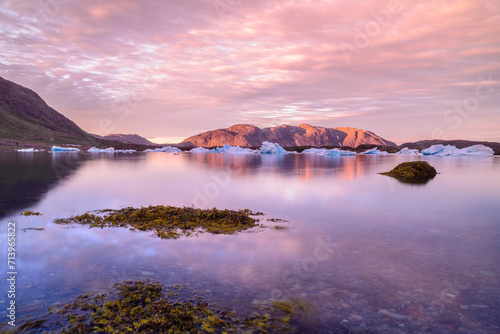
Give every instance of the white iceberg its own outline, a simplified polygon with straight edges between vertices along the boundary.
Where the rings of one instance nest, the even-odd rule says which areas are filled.
[[[326,156],[355,156],[356,154],[355,152],[342,150],[336,149],[327,149],[311,148],[303,151],[302,153],[309,154],[316,154]]]
[[[115,152],[114,148],[101,149],[94,147],[93,147],[89,149],[88,152],[95,153],[115,153]]]
[[[52,152],[78,152],[81,151],[77,148],[68,147],[64,147],[52,146],[51,151]]]
[[[137,151],[135,150],[116,150],[113,148],[100,149],[95,147],[93,147],[89,149],[88,152],[93,153],[133,153]]]
[[[379,151],[377,147],[373,148],[359,154],[368,155],[389,155],[389,153],[384,151]]]
[[[410,149],[406,147],[402,149],[398,152],[394,154],[401,155],[421,155],[421,153],[416,149]]]
[[[244,148],[237,146],[231,146],[227,143],[226,145],[222,147],[218,147],[214,149],[210,150],[203,148],[195,148],[198,150],[193,153],[217,153],[236,154],[255,154],[255,151],[252,150],[248,148]],[[196,149],[191,150],[192,151]]]
[[[272,143],[265,141],[267,142],[263,142],[261,147],[260,149],[260,153],[263,154],[285,154],[290,153],[285,150],[278,144],[274,143]]]
[[[227,144],[222,148],[216,148],[216,152],[220,153],[235,154],[255,154],[255,151],[248,148],[244,148],[237,146],[230,146]]]
[[[478,144],[480,145],[475,145],[458,150],[461,155],[476,156],[490,156],[494,155],[494,153],[493,149],[484,145]]]
[[[146,152],[164,152],[168,153],[181,152],[180,148],[168,146],[166,147],[158,148],[154,149],[150,149],[143,151]]]
[[[433,145],[429,148],[422,151],[422,155],[443,156],[490,156],[494,155],[494,151],[489,147],[482,145],[475,145],[461,149],[459,149],[454,146],[449,145],[445,146],[441,144],[437,145]]]
[[[34,148],[31,148],[27,149],[18,149],[17,152],[38,152],[42,150],[35,150]]]
[[[188,152],[195,153],[215,153],[215,150],[210,150],[206,148],[202,147],[197,147],[192,149]]]

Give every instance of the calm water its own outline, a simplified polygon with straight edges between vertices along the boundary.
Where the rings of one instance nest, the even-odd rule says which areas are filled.
[[[0,238],[5,246],[8,222],[17,221],[17,317],[43,315],[51,305],[60,305],[82,293],[105,290],[116,282],[127,279],[155,279],[166,285],[185,284],[207,299],[225,306],[241,315],[247,314],[253,302],[292,295],[310,301],[315,307],[315,319],[303,321],[303,332],[336,333],[342,328],[357,332],[370,331],[378,333],[500,333],[500,157],[434,157],[430,158],[394,156],[323,157],[310,155],[262,156],[182,153],[178,155],[162,153],[136,154],[52,154],[42,153],[0,153]],[[86,227],[55,225],[52,220],[99,209],[145,206],[151,204],[239,209],[246,208],[266,213],[262,223],[273,226],[268,218],[286,219],[287,230],[268,229],[231,236],[205,234],[177,240],[164,240],[122,229],[91,230]],[[424,158],[442,174],[424,185],[407,185],[376,173],[392,169],[399,162]],[[42,212],[41,217],[23,217],[19,213],[27,209]],[[1,307],[1,322],[7,322],[5,307]],[[2,292],[1,306],[7,306],[6,293]],[[2,259],[7,259],[6,247],[1,248]],[[1,290],[8,291],[7,283],[2,279]],[[7,272],[6,261],[2,260],[1,271]],[[44,229],[23,231],[24,227]]]

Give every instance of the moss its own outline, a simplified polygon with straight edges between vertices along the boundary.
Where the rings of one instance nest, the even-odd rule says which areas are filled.
[[[414,161],[412,162],[406,162],[402,163],[397,166],[392,170],[390,172],[380,173],[379,174],[390,176],[395,178],[404,183],[426,183],[437,175],[436,169],[424,161]]]
[[[96,214],[88,212],[82,215],[77,216],[65,219],[58,219],[53,222],[60,224],[69,224],[74,223],[87,225],[91,228],[118,227],[127,227],[131,230],[136,231],[153,231],[155,236],[164,239],[176,239],[183,235],[188,236],[195,234],[201,231],[216,234],[232,234],[260,226],[254,218],[249,216],[262,213],[254,213],[248,209],[235,211],[231,210],[219,210],[215,208],[205,210],[188,207],[184,207],[160,206],[162,205],[137,208],[126,208],[119,210],[107,210],[95,212]],[[106,213],[102,216],[98,213]]]
[[[40,216],[41,214],[42,213],[31,211],[32,210],[27,210],[23,212],[22,211],[21,215],[28,216]]]

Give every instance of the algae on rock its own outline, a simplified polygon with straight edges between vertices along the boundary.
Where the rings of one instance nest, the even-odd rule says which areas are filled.
[[[437,173],[434,167],[424,161],[413,161],[411,162],[405,162],[400,164],[393,169],[389,172],[379,173],[379,174],[393,177],[404,183],[411,183],[418,184],[427,183],[431,179],[435,177]]]
[[[164,239],[176,239],[183,235],[189,236],[194,233],[201,232],[208,232],[214,234],[232,234],[260,226],[257,219],[250,217],[250,215],[259,215],[262,213],[255,213],[247,209],[235,211],[234,210],[202,209],[197,209],[189,207],[176,207],[159,205],[137,208],[130,207],[118,210],[105,210],[94,212],[98,214],[86,212],[85,214],[65,219],[56,219],[54,222],[58,224],[67,224],[76,223],[84,225],[89,225],[90,228],[97,227],[101,228],[108,227],[127,227],[131,230],[148,231],[154,231],[155,236]],[[100,217],[99,213],[105,215]]]

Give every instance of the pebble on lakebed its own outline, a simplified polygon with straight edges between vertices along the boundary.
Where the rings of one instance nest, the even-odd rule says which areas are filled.
[[[201,232],[208,232],[214,234],[233,234],[256,227],[265,227],[257,223],[260,220],[250,217],[263,214],[259,212],[253,212],[247,209],[243,210],[238,210],[198,209],[190,207],[178,207],[158,205],[138,208],[134,208],[130,207],[118,210],[109,210],[94,211],[96,214],[88,212],[81,215],[65,219],[56,219],[53,223],[62,224],[70,224],[75,223],[85,225],[89,225],[90,228],[97,227],[101,228],[108,227],[127,227],[133,231],[154,231],[154,235],[163,239],[176,239],[183,235],[187,236]]]
[[[379,174],[393,177],[404,183],[426,183],[437,175],[436,169],[424,161],[413,161],[411,162],[405,162],[400,164],[393,169],[389,172],[379,173]]]

